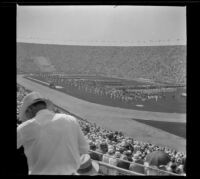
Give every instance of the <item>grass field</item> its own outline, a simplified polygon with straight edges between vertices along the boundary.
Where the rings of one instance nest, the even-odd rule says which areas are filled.
[[[166,93],[165,94],[166,98],[165,99],[161,99],[156,102],[155,100],[140,101],[128,102],[127,103],[123,102],[119,99],[111,99],[110,97],[106,96],[98,96],[98,95],[86,92],[84,90],[80,90],[74,86],[66,85],[65,86],[64,83],[60,85],[64,87],[65,88],[60,89],[56,89],[58,90],[65,93],[78,98],[94,103],[111,106],[129,109],[133,109],[143,111],[161,112],[174,113],[186,113],[186,98],[180,97],[180,91],[178,95],[177,93],[175,100],[170,92]],[[150,84],[149,83],[145,83],[132,80],[131,82],[130,80],[114,79],[117,80],[126,88],[127,85],[132,85],[137,86],[146,84]],[[88,79],[98,80],[100,79],[105,80],[109,83],[109,79],[112,83],[113,79],[113,78],[98,77],[90,76],[85,76],[81,78]],[[75,79],[80,78],[82,77],[73,76],[69,76],[65,78]],[[47,80],[43,79],[40,77],[33,77],[39,80],[47,82]],[[138,105],[142,105],[144,107],[138,107]],[[46,84],[40,83],[44,85]]]
[[[170,133],[181,137],[186,138],[186,123],[169,122],[163,121],[158,121],[146,120],[136,119],[132,119],[134,120],[141,123],[157,128],[161,129],[162,130],[166,131]]]

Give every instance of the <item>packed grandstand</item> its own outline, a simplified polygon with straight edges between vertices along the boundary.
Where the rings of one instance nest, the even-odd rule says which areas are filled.
[[[159,175],[186,175],[186,153],[178,151],[174,149],[167,147],[156,145],[152,143],[141,141],[136,140],[124,134],[120,131],[112,131],[99,126],[98,125],[80,117],[76,116],[78,120],[82,130],[90,146],[90,153],[91,159],[97,161],[100,165],[99,175],[148,175],[145,170],[148,168],[155,171],[154,174]],[[167,158],[167,165],[151,166],[146,166],[144,162],[148,160],[148,155],[155,151],[162,151],[166,154]],[[30,93],[31,91],[22,86],[17,83],[17,125],[20,124],[19,118],[18,118],[20,107],[22,103],[22,100],[26,94]],[[55,105],[54,108],[55,112],[60,112],[69,113],[72,115],[70,112],[65,110],[60,107]]]
[[[178,84],[186,84],[186,45],[146,46],[125,47],[105,46],[84,46],[62,45],[45,44],[25,43],[19,42],[17,45],[17,70],[18,72],[22,71],[27,73],[42,72],[61,72],[69,74],[94,75],[100,75],[109,77],[113,77],[125,79],[133,79],[138,78],[146,80],[151,80],[161,82],[166,82]]]

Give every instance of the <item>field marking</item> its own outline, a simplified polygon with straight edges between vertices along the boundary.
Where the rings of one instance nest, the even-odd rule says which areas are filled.
[[[56,89],[62,89],[64,87],[60,86],[56,86]]]
[[[31,79],[35,81],[37,81],[47,85],[51,84],[43,81],[41,81],[39,80],[34,78],[28,77],[25,78]]]
[[[136,106],[139,107],[143,107],[144,105],[137,104]]]

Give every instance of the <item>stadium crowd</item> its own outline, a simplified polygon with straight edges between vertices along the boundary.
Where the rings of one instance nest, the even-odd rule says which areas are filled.
[[[101,161],[117,167],[136,172],[143,174],[148,174],[145,169],[148,154],[154,151],[164,151],[169,157],[169,161],[167,165],[162,166],[160,165],[153,168],[166,171],[182,175],[186,175],[186,154],[170,148],[156,145],[146,142],[138,141],[130,137],[125,136],[122,132],[118,131],[112,131],[98,126],[94,123],[92,123],[86,120],[78,120],[82,130],[85,136],[88,141],[90,147],[90,151],[89,153],[92,159],[97,161]],[[25,95],[31,92],[20,85],[17,85],[17,124],[19,124],[18,116],[20,108],[22,102],[21,102]],[[55,107],[55,113],[61,110]]]

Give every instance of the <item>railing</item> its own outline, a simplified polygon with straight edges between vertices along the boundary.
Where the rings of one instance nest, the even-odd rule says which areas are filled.
[[[109,164],[99,161],[98,160],[99,166],[99,174],[106,175],[139,175],[144,176],[144,174],[142,174],[128,170],[123,169]]]
[[[129,170],[122,169],[118,167],[102,162],[99,162],[100,166],[104,166],[102,170],[99,172],[102,172],[104,174],[109,174],[108,169],[105,168],[108,167],[113,169],[111,173],[118,175],[121,173],[121,174],[126,175],[145,175],[143,174]],[[141,164],[121,159],[117,158],[119,159],[116,160],[121,161],[132,164],[142,167],[147,168],[145,169],[150,169],[155,171],[161,175],[165,175],[168,174],[166,175],[177,176],[182,176],[168,171],[157,169],[159,168],[155,168],[150,166],[145,166]],[[102,155],[102,156],[105,155],[101,153],[96,151],[90,150],[90,152],[91,152]],[[117,159],[113,157],[114,156],[109,156],[109,158],[112,158]],[[101,168],[103,167],[99,167]]]

